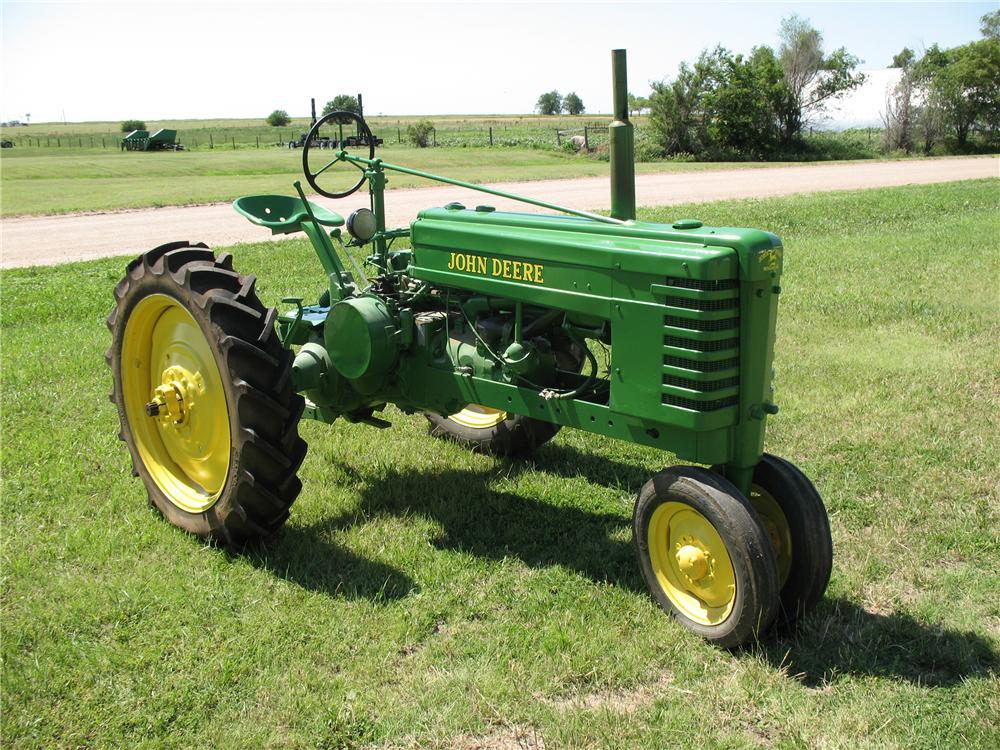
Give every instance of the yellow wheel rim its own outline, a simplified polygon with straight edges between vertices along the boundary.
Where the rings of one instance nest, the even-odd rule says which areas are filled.
[[[647,534],[651,564],[661,589],[679,611],[692,620],[704,625],[716,625],[725,621],[731,614],[736,594],[735,572],[726,547],[715,528],[707,518],[690,506],[679,502],[666,502],[655,509],[650,520]]]
[[[756,485],[752,485],[750,496],[751,504],[759,516],[770,541],[777,565],[780,586],[784,586],[789,576],[792,559],[792,544],[791,531],[785,515],[776,500],[766,491]]]
[[[492,428],[506,420],[508,416],[508,412],[476,404],[470,404],[460,411],[447,417],[452,421],[467,428],[482,429]]]
[[[200,513],[211,507],[219,498],[229,473],[231,440],[227,402],[219,370],[205,335],[190,313],[174,298],[160,294],[144,297],[132,311],[126,323],[120,357],[122,394],[128,422],[136,448],[149,475],[170,502],[188,513]]]

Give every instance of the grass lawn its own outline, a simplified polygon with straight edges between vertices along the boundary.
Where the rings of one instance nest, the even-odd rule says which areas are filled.
[[[245,194],[288,193],[294,180],[302,180],[302,151],[276,148],[187,152],[128,152],[49,150],[42,148],[4,151],[0,165],[0,215],[5,216],[108,210],[230,201]],[[610,175],[608,162],[549,149],[414,148],[386,147],[376,153],[386,161],[473,182],[495,182]],[[725,163],[654,162],[636,164],[637,173],[681,171],[762,166],[753,162]],[[432,186],[438,184],[404,174],[390,174],[388,188]],[[357,179],[359,172],[347,165],[336,166],[343,171],[343,182],[337,174],[326,186],[347,186]],[[323,155],[333,157],[333,152],[319,152]]]
[[[2,339],[3,532],[2,541],[2,734],[4,747],[629,748],[699,747],[996,748],[1000,739],[1000,372],[998,290],[1000,275],[1000,179],[920,187],[673,207],[642,212],[647,220],[695,216],[709,223],[766,227],[785,238],[786,260],[776,357],[779,415],[770,421],[768,449],[798,463],[816,482],[830,509],[836,563],[827,597],[799,628],[736,655],[708,647],[654,608],[633,560],[629,524],[634,494],[648,477],[673,459],[653,450],[565,429],[527,463],[507,463],[429,439],[423,419],[387,410],[393,429],[303,423],[310,450],[302,469],[304,489],[280,538],[269,548],[236,556],[176,531],[149,509],[118,432],[103,355],[109,339],[104,323],[125,258],[3,272]],[[257,274],[264,301],[321,291],[321,271],[304,241],[237,246],[236,268]]]

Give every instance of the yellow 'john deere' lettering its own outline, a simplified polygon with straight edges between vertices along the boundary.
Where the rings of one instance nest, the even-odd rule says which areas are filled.
[[[543,274],[544,270],[543,264],[532,263],[520,261],[489,259],[483,256],[473,254],[452,252],[446,269],[462,272],[487,276],[544,284]]]

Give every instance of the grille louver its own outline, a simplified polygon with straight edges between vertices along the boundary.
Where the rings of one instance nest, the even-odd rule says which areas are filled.
[[[662,402],[666,406],[702,412],[709,412],[736,406],[739,399],[739,288],[737,279],[701,280],[668,277],[665,283],[665,300],[663,349]]]

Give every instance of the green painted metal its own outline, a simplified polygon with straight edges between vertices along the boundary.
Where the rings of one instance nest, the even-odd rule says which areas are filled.
[[[321,173],[339,161],[361,167],[369,187],[377,232],[368,244],[371,280],[346,272],[340,258],[347,257],[338,215],[306,200],[298,183],[299,199],[250,196],[236,201],[236,210],[275,233],[305,231],[331,283],[320,300],[278,316],[279,333],[286,346],[298,348],[292,378],[307,400],[306,416],[328,422],[340,418],[362,422],[388,402],[408,412],[427,411],[449,414],[475,403],[673,452],[685,460],[724,465],[726,473],[745,493],[762,452],[767,415],[772,414],[771,370],[782,255],[780,239],[757,229],[710,227],[690,218],[668,225],[636,221],[632,133],[627,112],[624,51],[612,52],[616,119],[612,126],[612,217],[592,214],[340,151]],[[458,205],[423,210],[407,228],[386,228],[384,187],[388,170],[416,175],[561,212],[562,216],[464,208]],[[566,353],[590,348],[580,368],[566,366]],[[410,249],[392,250],[393,240],[409,236]]]
[[[626,53],[624,49],[612,50],[613,109],[614,121],[609,125],[611,186],[611,216],[620,219],[634,219],[636,214],[634,160],[634,131],[629,119],[627,81]]]

